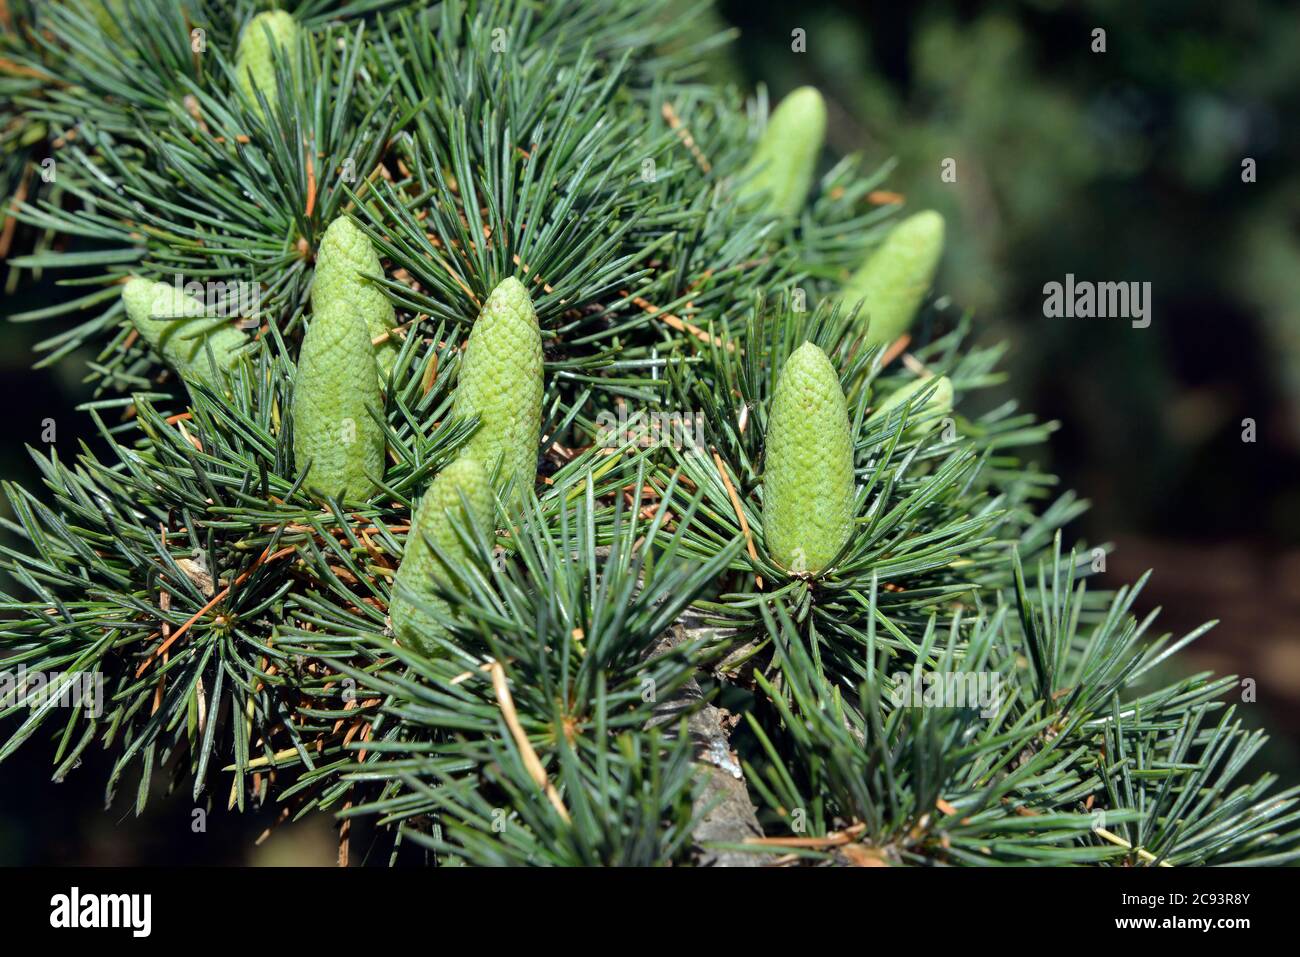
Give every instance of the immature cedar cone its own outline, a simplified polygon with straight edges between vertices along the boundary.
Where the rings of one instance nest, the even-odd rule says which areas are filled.
[[[953,404],[953,392],[951,381],[945,376],[934,378],[921,378],[909,383],[888,396],[867,418],[868,423],[879,422],[892,414],[902,414],[897,411],[916,396],[933,388],[925,402],[912,407],[908,414],[909,423],[918,422],[919,434],[923,435],[932,430],[951,412]]]
[[[251,19],[242,32],[237,49],[235,71],[240,85],[260,115],[262,111],[255,92],[259,90],[273,109],[278,99],[274,61],[276,56],[291,57],[296,41],[298,25],[291,15],[284,11],[277,10],[259,14]]]
[[[437,650],[435,641],[448,633],[444,623],[448,616],[448,604],[437,594],[437,582],[446,580],[449,571],[430,545],[432,541],[447,557],[462,560],[468,556],[455,527],[457,519],[466,530],[487,531],[493,515],[493,496],[487,473],[475,459],[462,455],[437,475],[414,512],[402,559],[394,578],[389,611],[394,633],[403,644],[433,655]],[[470,510],[467,515],[462,504],[462,495]]]
[[[377,489],[384,468],[385,432],[372,415],[383,411],[377,365],[365,323],[344,301],[315,312],[301,344],[293,395],[293,444],[297,469],[311,468],[305,485],[328,495],[355,501],[369,498]]]
[[[325,232],[318,249],[311,298],[314,309],[318,311],[330,304],[343,303],[365,321],[371,339],[390,332],[395,324],[395,313],[393,305],[378,286],[361,276],[382,276],[380,260],[367,236],[346,216],[340,216],[333,221]],[[391,337],[375,348],[380,373],[386,377],[399,351],[398,339]]]
[[[754,152],[741,175],[748,178],[740,188],[740,200],[777,217],[793,217],[799,213],[807,199],[824,141],[826,126],[826,107],[821,94],[813,87],[802,87],[786,96],[773,112]]]
[[[479,417],[479,426],[464,448],[464,453],[476,458],[491,475],[495,469],[497,488],[503,491],[512,486],[511,499],[532,488],[536,477],[543,387],[543,357],[538,320],[526,288],[514,277],[502,281],[490,294],[470,332],[460,369],[451,413],[457,418]]]
[[[909,328],[931,284],[943,249],[944,219],[938,212],[923,211],[901,221],[846,284],[840,298],[846,310],[861,304],[859,319],[869,321],[866,339],[868,345],[886,344],[895,340]]]
[[[768,422],[763,483],[763,526],[768,551],[779,565],[796,573],[817,574],[834,559],[852,530],[854,490],[853,450],[845,399],[837,374],[825,352],[808,341],[790,356],[778,377]]]
[[[172,366],[184,380],[201,382],[218,391],[224,391],[223,379],[249,342],[245,334],[227,321],[206,318],[203,304],[170,284],[133,277],[123,286],[122,297],[128,316],[141,337]]]

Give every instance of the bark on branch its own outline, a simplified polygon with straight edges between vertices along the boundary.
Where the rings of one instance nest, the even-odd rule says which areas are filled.
[[[695,808],[700,817],[692,834],[699,862],[703,866],[762,866],[770,861],[769,855],[715,848],[712,844],[740,844],[763,835],[738,759],[730,748],[729,735],[721,711],[711,703],[701,704],[705,695],[696,679],[691,679],[676,695],[656,705],[652,726],[665,726],[669,733],[677,727],[681,714],[695,709],[687,719],[687,728],[694,747],[696,763],[704,783],[696,799]],[[702,637],[713,630],[688,611],[677,620],[651,652],[653,656]]]

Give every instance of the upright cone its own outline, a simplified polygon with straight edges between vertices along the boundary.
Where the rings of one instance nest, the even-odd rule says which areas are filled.
[[[479,426],[463,451],[479,461],[490,474],[495,473],[499,489],[514,488],[511,497],[516,498],[535,483],[541,423],[541,407],[543,391],[543,357],[538,319],[525,286],[514,277],[502,281],[488,297],[471,331],[463,357],[453,403],[453,417],[462,418],[479,417]]]
[[[468,557],[455,525],[457,519],[469,529],[487,530],[493,514],[493,497],[486,472],[476,460],[462,456],[438,473],[414,513],[402,560],[395,576],[389,611],[394,633],[403,644],[412,646],[428,654],[436,653],[436,641],[447,634],[448,606],[438,594],[438,583],[446,580],[449,570],[431,546],[431,541],[452,560]],[[470,507],[467,515],[462,503]]]
[[[362,277],[383,275],[379,258],[367,236],[347,216],[341,216],[333,221],[324,233],[317,252],[311,299],[315,311],[341,303],[363,319],[372,340],[391,331],[395,325],[395,309],[380,287]],[[397,339],[390,338],[374,348],[381,375],[387,376],[399,351]]]
[[[283,56],[291,55],[299,28],[292,16],[285,11],[277,10],[259,14],[251,19],[242,32],[236,54],[236,76],[241,87],[260,115],[261,111],[255,91],[260,91],[273,109],[278,98],[274,61],[276,55]]]
[[[845,310],[861,305],[860,318],[869,320],[866,340],[869,345],[887,344],[895,340],[909,328],[932,283],[943,249],[945,221],[938,212],[924,211],[905,219],[896,226],[845,286],[840,298]]]
[[[385,433],[375,416],[383,410],[378,370],[366,325],[343,301],[315,313],[304,337],[300,351],[293,396],[293,445],[297,468],[311,468],[305,485],[322,493],[350,501],[366,500],[378,490],[377,480],[384,474]]]
[[[774,110],[753,154],[741,175],[745,179],[740,192],[741,202],[762,209],[776,217],[788,218],[798,214],[807,200],[825,137],[826,123],[826,106],[821,94],[813,87],[802,87],[789,94]]]
[[[206,318],[203,304],[172,285],[134,277],[123,286],[122,297],[129,318],[142,338],[187,381],[198,381],[218,390],[224,389],[223,378],[250,342],[246,335],[229,322]]]
[[[763,525],[766,545],[776,563],[796,574],[815,574],[827,567],[848,539],[852,529],[854,490],[853,450],[845,399],[837,374],[825,352],[808,341],[790,356],[779,376],[768,421],[763,482]]]

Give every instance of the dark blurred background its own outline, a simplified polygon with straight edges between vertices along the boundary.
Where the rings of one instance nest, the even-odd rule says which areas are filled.
[[[1258,704],[1243,707],[1246,719],[1275,735],[1261,762],[1293,781],[1300,775],[1300,373],[1300,54],[1300,9],[1290,2],[1195,2],[1191,0],[871,4],[726,0],[719,14],[743,33],[718,73],[748,87],[765,82],[775,98],[804,83],[818,85],[830,104],[829,144],[836,153],[860,151],[874,161],[899,158],[889,187],[907,196],[908,209],[938,208],[948,220],[948,245],[939,287],[974,312],[982,339],[1010,341],[1011,391],[1030,409],[1061,422],[1044,461],[1094,506],[1072,532],[1089,542],[1114,542],[1104,583],[1114,588],[1155,567],[1139,612],[1162,606],[1162,629],[1182,633],[1212,618],[1222,622],[1186,653],[1184,667],[1236,673],[1259,681]],[[189,800],[162,802],[157,813],[135,820],[126,794],[105,814],[99,794],[107,767],[83,767],[64,784],[47,783],[48,753],[37,744],[0,766],[0,862],[329,862],[335,841],[327,821],[289,827],[250,852],[250,840],[270,821],[212,814],[207,835],[191,834]],[[71,430],[85,428],[71,407],[85,395],[76,358],[50,371],[30,372],[31,344],[55,330],[41,324],[6,326],[0,360],[11,394],[24,397],[0,423],[0,474],[30,484],[36,477],[21,445],[38,441],[43,417]],[[1044,318],[1043,285],[1071,274],[1092,281],[1150,281],[1154,303],[1148,329],[1120,320]],[[46,286],[18,290],[0,310],[6,314],[49,301]],[[941,163],[956,160],[957,182],[941,181]],[[793,30],[804,30],[806,53],[791,51]],[[1254,160],[1256,181],[1242,182],[1245,159]],[[1255,423],[1255,442],[1242,441],[1245,419]],[[1105,52],[1093,52],[1096,29],[1105,30]]]

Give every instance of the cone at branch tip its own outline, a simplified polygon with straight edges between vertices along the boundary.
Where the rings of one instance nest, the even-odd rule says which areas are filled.
[[[824,144],[827,118],[825,101],[819,91],[812,87],[802,87],[787,95],[772,113],[754,152],[741,174],[742,182],[739,194],[742,204],[780,218],[795,217],[804,206],[810,193],[818,160]]]
[[[845,398],[838,375],[826,354],[812,342],[806,342],[789,357],[779,375],[768,420],[763,481],[763,526],[767,549],[777,563],[793,573],[815,575],[829,565],[849,538],[853,523],[854,487],[853,448]]]
[[[865,340],[869,346],[892,343],[910,327],[932,283],[943,249],[945,227],[943,217],[935,211],[923,211],[905,219],[892,229],[883,242],[849,280],[841,293],[840,300],[845,310],[860,306],[859,320],[869,322]]]

